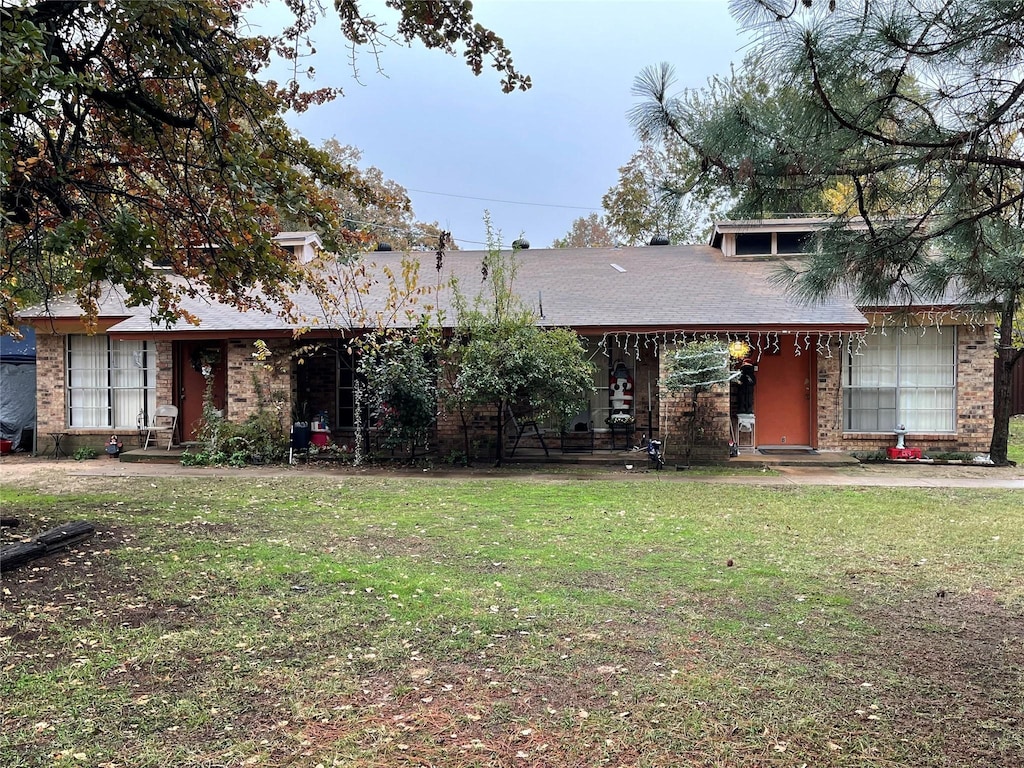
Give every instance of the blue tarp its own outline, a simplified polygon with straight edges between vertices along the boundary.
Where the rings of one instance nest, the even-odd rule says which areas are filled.
[[[22,339],[18,340],[8,335],[0,336],[0,361],[9,362],[34,362],[36,358],[36,348],[35,331],[30,327],[21,326]]]
[[[0,437],[11,440],[13,450],[32,450],[32,444],[23,444],[23,430],[34,429],[36,414],[36,373],[35,369],[36,351],[35,333],[32,328],[22,327],[23,339],[17,340],[10,336],[0,336]]]

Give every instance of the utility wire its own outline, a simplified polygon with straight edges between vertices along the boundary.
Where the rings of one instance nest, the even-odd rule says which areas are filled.
[[[514,201],[472,196],[430,191],[410,188],[405,188],[411,192],[471,200],[538,207],[570,209],[577,210],[595,211],[604,210],[599,207],[591,207],[531,202]]]
[[[591,211],[602,211],[602,207],[592,207],[506,200],[439,192],[410,188],[406,187],[406,192],[411,192],[469,200],[536,207]],[[350,223],[363,225],[380,229],[390,230],[396,233],[415,235],[423,234],[411,229],[379,224],[372,222],[349,219]],[[455,241],[474,245],[489,246],[486,242],[477,241],[456,237],[452,237]]]
[[[419,230],[412,228],[381,224],[373,222],[348,218],[346,221],[352,224],[364,225],[374,229],[391,231],[393,233],[408,235],[414,237],[422,237],[427,233],[423,230]],[[487,246],[488,242],[476,241],[463,238],[453,237],[452,239],[462,243],[467,243],[477,245]],[[437,229],[444,229],[439,224]],[[425,250],[434,250],[429,248]]]

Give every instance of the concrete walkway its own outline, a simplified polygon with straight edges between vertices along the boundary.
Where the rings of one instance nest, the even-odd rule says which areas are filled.
[[[943,465],[858,465],[851,467],[779,466],[762,470],[746,470],[741,473],[667,470],[659,472],[610,468],[571,466],[545,468],[534,466],[510,466],[498,469],[483,466],[467,469],[442,466],[425,469],[378,467],[353,467],[345,465],[278,465],[259,467],[186,467],[179,464],[156,464],[113,461],[106,458],[83,461],[46,459],[14,454],[0,457],[0,486],[25,481],[39,484],[77,477],[239,477],[268,478],[309,477],[334,478],[392,475],[427,479],[516,477],[572,481],[584,481],[589,479],[664,482],[697,482],[735,485],[927,488],[1024,489],[1024,467],[994,467]]]

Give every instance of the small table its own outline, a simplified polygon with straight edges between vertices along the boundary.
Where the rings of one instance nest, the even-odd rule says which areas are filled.
[[[52,455],[55,460],[59,460],[60,456],[68,457],[69,455],[61,446],[61,442],[67,433],[63,432],[51,432],[48,433],[54,444],[53,446]]]
[[[609,426],[611,441],[611,450],[619,450],[617,436],[621,436],[624,440],[625,445],[622,450],[629,450],[632,446],[635,427],[632,422],[624,423],[610,422]]]
[[[754,414],[741,413],[736,415],[736,435],[735,444],[738,451],[747,448],[753,451],[756,449],[757,444],[755,436],[755,418]],[[749,435],[749,442],[744,440],[744,434]]]

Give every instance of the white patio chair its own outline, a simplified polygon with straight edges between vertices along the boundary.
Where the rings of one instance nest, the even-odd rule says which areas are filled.
[[[154,445],[158,445],[162,435],[167,434],[167,449],[169,451],[174,438],[178,415],[178,407],[171,405],[160,405],[155,411],[151,422],[146,428],[146,438],[143,448],[147,450],[152,437],[154,441]]]

